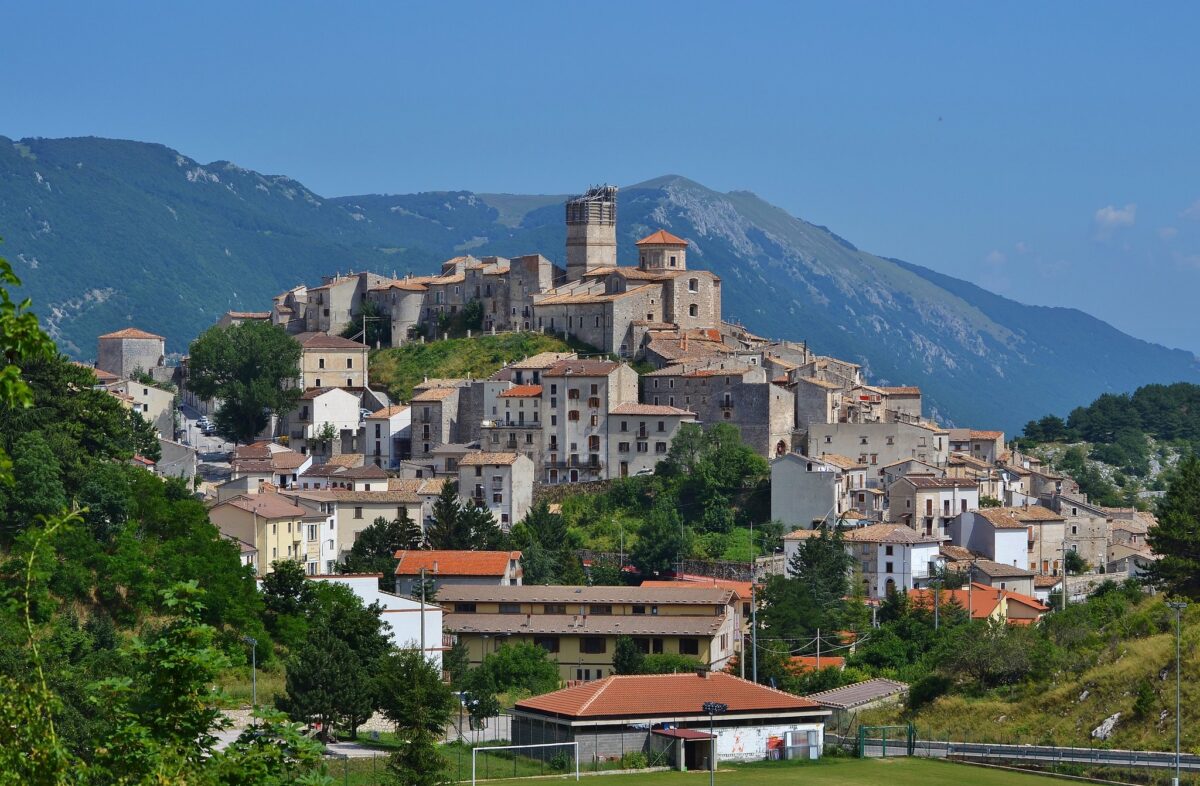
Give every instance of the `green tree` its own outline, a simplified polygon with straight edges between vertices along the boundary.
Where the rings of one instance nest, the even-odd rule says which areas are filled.
[[[458,685],[466,675],[469,669],[469,650],[464,640],[456,640],[450,649],[443,653],[443,668],[450,677],[451,684]]]
[[[261,321],[249,321],[236,325],[209,328],[190,345],[188,387],[201,397],[220,399],[223,403],[215,418],[218,433],[236,442],[250,442],[268,425],[270,413],[284,414],[292,410],[302,392],[295,384],[299,376],[300,345],[280,327]]]
[[[1068,575],[1072,573],[1077,574],[1085,572],[1091,568],[1086,560],[1076,551],[1072,550],[1067,550],[1065,556],[1064,563],[1064,567]]]
[[[470,523],[463,521],[462,508],[458,499],[456,483],[448,481],[444,483],[433,506],[432,519],[426,531],[426,539],[431,549],[440,550],[465,550],[472,549]]]
[[[379,709],[386,718],[397,726],[397,731],[419,730],[440,736],[458,706],[454,694],[442,680],[435,666],[416,649],[393,650],[378,661],[376,677]]]
[[[692,533],[683,523],[678,510],[665,504],[655,506],[647,515],[638,532],[638,538],[630,556],[631,561],[645,577],[672,570],[679,559],[691,552]]]
[[[851,611],[844,600],[849,591],[849,574],[854,561],[846,552],[841,533],[822,527],[815,535],[804,540],[788,564],[788,576],[771,576],[763,591],[764,606],[759,616],[766,629],[775,637],[786,639],[806,638],[815,635],[816,629],[835,630],[844,626]]]
[[[483,695],[514,691],[523,691],[536,695],[554,690],[558,687],[559,677],[558,665],[550,659],[545,649],[528,642],[504,644],[497,650],[485,656],[480,666],[468,672],[465,682],[466,689],[477,695]]]
[[[340,335],[344,338],[356,340],[373,347],[382,346],[390,346],[392,340],[391,333],[391,319],[375,301],[364,299],[361,303],[359,311],[352,318],[350,322]],[[364,323],[366,326],[364,335]]]
[[[683,655],[663,653],[659,654],[652,654],[644,656],[639,673],[648,674],[667,674],[693,672],[706,667],[699,659]]]
[[[423,537],[419,525],[408,516],[406,509],[401,508],[399,517],[390,521],[382,517],[376,518],[373,523],[361,531],[340,568],[342,573],[382,573],[379,588],[390,591],[395,583],[393,573],[396,563],[395,553],[400,550],[418,549]]]
[[[452,782],[449,760],[440,752],[435,735],[422,729],[400,730],[403,737],[398,747],[389,760],[388,770],[397,786],[438,786]]]
[[[630,636],[619,636],[616,641],[613,660],[613,668],[616,674],[624,675],[641,673],[645,656],[639,649],[635,641]]]
[[[1193,600],[1200,598],[1200,458],[1189,456],[1179,463],[1176,475],[1159,504],[1157,512],[1158,523],[1147,532],[1147,540],[1152,550],[1159,558],[1153,562],[1149,570],[1149,579],[1167,594],[1180,596]]]
[[[16,482],[7,494],[6,529],[11,537],[17,528],[22,527],[39,516],[49,516],[62,510],[66,505],[66,494],[61,478],[61,472],[58,460],[39,432],[30,432],[19,437],[13,447],[11,469]]]
[[[284,695],[276,697],[276,707],[295,721],[320,725],[323,738],[329,739],[334,726],[347,717],[356,719],[362,715],[364,694],[368,697],[366,702],[368,715],[372,702],[366,690],[366,676],[353,650],[326,625],[319,625],[309,631],[304,641],[288,661]]]

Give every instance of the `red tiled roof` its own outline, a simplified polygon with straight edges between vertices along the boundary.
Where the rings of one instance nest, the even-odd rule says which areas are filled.
[[[317,332],[298,333],[293,337],[305,349],[352,349],[357,350],[368,349],[367,345],[341,337]]]
[[[516,385],[498,394],[501,398],[516,398],[537,397],[541,395],[543,389],[541,385]]]
[[[165,340],[164,337],[136,328],[130,327],[99,336],[100,339],[152,339]]]
[[[844,668],[845,664],[845,658],[840,656],[821,656],[819,659],[815,656],[792,656],[789,660],[791,666],[793,670],[800,673],[805,673],[819,669],[834,668]]]
[[[737,597],[742,600],[749,600],[752,593],[752,582],[727,579],[720,579],[707,576],[688,574],[676,574],[675,580],[645,580],[639,586],[643,587],[671,589],[678,588],[683,584],[691,584],[706,585],[733,590]]]
[[[518,453],[506,452],[476,452],[467,454],[460,459],[459,466],[489,466],[510,465],[515,463],[518,457]]]
[[[276,493],[263,493],[251,497],[239,496],[215,506],[220,507],[226,505],[238,508],[244,511],[253,513],[260,517],[267,519],[298,518],[310,515],[308,511],[295,505]]]
[[[417,575],[423,567],[429,576],[494,576],[499,577],[505,575],[511,560],[520,560],[521,551],[464,551],[442,550],[399,550],[395,555],[398,561],[395,571],[395,575]]]
[[[610,414],[614,415],[653,416],[695,416],[693,412],[671,406],[634,403],[623,403],[613,408]]]
[[[764,712],[818,712],[820,706],[807,699],[761,685],[721,672],[710,673],[705,676],[690,672],[682,674],[656,675],[616,675],[517,702],[515,709],[575,718],[702,716],[702,704],[708,700],[726,704],[730,714]]]
[[[367,417],[371,418],[389,418],[410,409],[407,405],[393,405],[378,410],[372,413]]]
[[[636,242],[636,245],[678,245],[687,246],[687,241],[661,229]]]

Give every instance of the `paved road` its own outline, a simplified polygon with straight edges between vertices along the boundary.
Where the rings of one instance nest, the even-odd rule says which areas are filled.
[[[1173,769],[1175,765],[1174,752],[1142,751],[1114,749],[994,744],[917,740],[914,755],[926,757],[966,759],[976,761],[1058,763],[1072,763],[1122,767],[1141,767],[1159,769]],[[1184,753],[1180,758],[1180,770],[1200,773],[1200,756]],[[867,739],[865,748],[867,756],[883,756],[882,739]],[[886,751],[893,756],[904,751],[903,739],[894,741],[889,738]]]
[[[214,483],[220,483],[229,479],[231,470],[227,456],[234,449],[234,445],[214,435],[203,435],[198,423],[199,413],[189,405],[180,406],[181,420],[180,426],[183,431],[183,442],[196,448],[198,453],[198,472],[203,481]]]

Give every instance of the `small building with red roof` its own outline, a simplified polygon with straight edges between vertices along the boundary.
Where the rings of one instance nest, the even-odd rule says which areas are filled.
[[[444,584],[455,584],[509,586],[522,584],[523,574],[520,562],[522,553],[517,551],[401,550],[396,552],[397,565],[395,572],[397,594],[411,595],[412,589],[419,584],[423,571],[425,580],[433,582],[436,588]]]
[[[915,589],[908,592],[912,605],[932,610],[935,604],[940,604],[942,609],[955,605],[969,613],[971,618],[977,620],[993,620],[1010,625],[1030,625],[1039,621],[1049,608],[1036,598],[1020,593],[971,581],[967,588],[953,590]]]
[[[512,711],[511,740],[517,745],[577,741],[580,761],[609,761],[638,750],[680,769],[706,769],[715,746],[716,762],[766,760],[770,750],[783,749],[790,758],[818,758],[823,744],[824,720],[831,712],[813,701],[724,673],[704,671],[661,675],[618,675],[579,684],[517,702]],[[723,711],[710,717],[703,707],[709,701],[725,706]],[[547,748],[547,758],[561,749]]]

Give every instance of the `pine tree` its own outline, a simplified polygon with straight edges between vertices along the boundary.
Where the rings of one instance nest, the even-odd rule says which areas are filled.
[[[446,481],[434,503],[432,520],[426,532],[426,539],[431,549],[442,550],[462,550],[471,549],[469,525],[466,529],[462,520],[462,508],[457,496],[457,484]]]
[[[644,656],[630,636],[619,636],[616,641],[613,663],[614,672],[619,675],[640,674],[644,661]]]
[[[1150,566],[1149,579],[1166,593],[1193,599],[1200,598],[1200,459],[1192,455],[1179,463],[1177,475],[1160,502],[1157,513],[1158,523],[1148,531],[1147,540],[1153,551],[1159,558]]]

